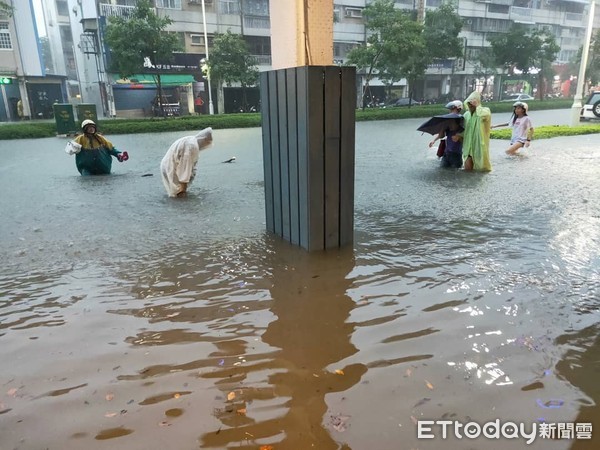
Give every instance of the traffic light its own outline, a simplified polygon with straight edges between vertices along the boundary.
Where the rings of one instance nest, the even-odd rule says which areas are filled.
[[[12,78],[4,77],[0,77],[0,84],[5,84],[3,85],[12,84],[13,80]]]

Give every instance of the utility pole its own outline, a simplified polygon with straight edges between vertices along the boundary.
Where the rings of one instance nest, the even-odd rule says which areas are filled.
[[[585,81],[585,75],[590,44],[593,28],[593,24],[595,12],[595,0],[590,0],[590,4],[588,21],[586,35],[584,42],[577,83],[577,87],[576,92],[571,110],[572,114],[571,121],[571,126],[575,126],[579,125],[580,119],[580,112],[582,105],[583,90]]]
[[[204,34],[205,52],[205,56],[207,68],[206,74],[208,87],[209,107],[209,114],[214,116],[214,109],[212,97],[209,60],[208,40],[207,33],[206,15],[205,4],[205,0],[202,0],[202,8],[203,20]]]

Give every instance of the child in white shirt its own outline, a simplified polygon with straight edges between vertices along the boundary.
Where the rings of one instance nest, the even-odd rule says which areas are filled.
[[[490,128],[495,128],[505,126],[512,125],[512,134],[510,143],[510,147],[506,151],[506,155],[517,155],[518,150],[523,147],[529,147],[534,131],[531,120],[527,114],[528,110],[528,106],[527,103],[519,101],[513,104],[514,110],[512,119],[512,123],[507,123],[494,125]]]

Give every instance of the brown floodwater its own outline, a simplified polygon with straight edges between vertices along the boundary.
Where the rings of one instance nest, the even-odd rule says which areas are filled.
[[[0,435],[0,450],[191,449],[522,449],[597,449],[600,435],[600,186],[600,152],[597,135],[536,141],[524,158],[505,158],[506,141],[492,141],[493,173],[483,175],[440,169],[433,150],[425,149],[430,138],[414,131],[423,120],[357,123],[355,245],[336,251],[308,253],[265,232],[260,129],[215,131],[215,146],[201,154],[198,175],[186,199],[167,199],[159,177],[159,162],[169,144],[185,132],[110,137],[117,147],[130,152],[129,162],[115,163],[113,176],[80,178],[61,138],[1,142],[0,201]],[[486,421],[526,423],[592,423],[592,439],[538,439],[531,445],[519,439],[417,438],[417,420]],[[558,115],[568,121],[570,111],[532,113],[534,124],[553,123]]]

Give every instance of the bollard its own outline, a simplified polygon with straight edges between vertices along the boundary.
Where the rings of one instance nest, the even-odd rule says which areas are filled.
[[[261,73],[261,102],[266,218],[267,229],[291,243],[312,251],[341,247],[353,243],[354,205],[356,74],[354,67],[327,66],[302,66],[270,71]]]

